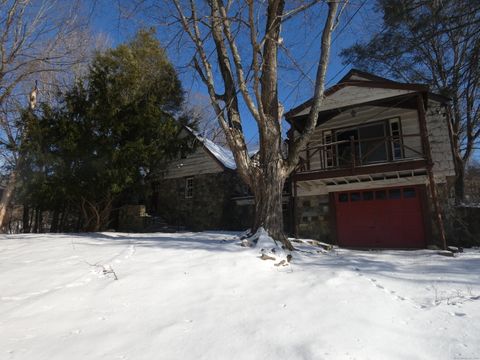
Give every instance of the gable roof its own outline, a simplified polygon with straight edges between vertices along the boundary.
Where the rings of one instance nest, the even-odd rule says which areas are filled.
[[[201,135],[196,131],[189,127],[184,124],[184,129],[189,133],[195,137],[198,141],[202,143],[204,149],[219,165],[225,169],[236,170],[236,163],[232,152],[228,149],[215,143],[209,139]]]
[[[403,83],[398,82],[365,72],[356,69],[352,69],[336,84],[325,91],[325,98],[320,109],[321,112],[335,109],[339,109],[385,99],[388,99],[409,94],[418,93],[424,94],[426,101],[426,96],[438,101],[444,102],[449,100],[448,98],[438,95],[429,92],[429,87],[423,84]],[[287,121],[293,120],[293,118],[308,115],[314,99],[309,100],[287,112],[285,115]],[[360,92],[358,88],[363,88]]]
[[[383,82],[398,83],[398,82],[376,75],[363,71],[356,69],[351,69],[347,74],[338,81],[338,83],[341,83],[351,81],[378,81]]]

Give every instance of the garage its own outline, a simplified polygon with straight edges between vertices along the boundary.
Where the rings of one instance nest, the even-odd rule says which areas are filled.
[[[383,248],[424,248],[426,243],[425,229],[422,202],[424,187],[418,186],[410,186],[375,189],[368,189],[334,193],[336,213],[337,240],[339,245],[344,247]]]

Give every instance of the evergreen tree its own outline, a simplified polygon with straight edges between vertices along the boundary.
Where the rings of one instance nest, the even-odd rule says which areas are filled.
[[[25,184],[24,199],[37,207],[54,210],[52,229],[64,228],[71,217],[78,220],[77,225],[71,224],[76,230],[97,231],[108,227],[112,207],[127,193],[143,194],[170,159],[189,147],[187,141],[179,138],[181,123],[177,120],[183,100],[183,92],[175,70],[152,32],[141,30],[132,41],[109,51],[96,55],[90,67],[88,75],[63,96],[59,108],[53,109],[43,106],[38,120],[30,111],[24,115],[32,118],[23,149],[25,156],[25,164],[23,172]]]

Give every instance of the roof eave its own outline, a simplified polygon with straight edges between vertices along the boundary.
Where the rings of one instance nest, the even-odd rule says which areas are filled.
[[[352,80],[354,81],[345,82],[337,84],[331,87],[324,92],[326,97],[345,87],[350,86],[366,87],[385,88],[390,89],[411,90],[416,92],[425,93],[429,93],[429,87],[425,85],[421,84],[406,84],[391,82],[384,82],[366,81]],[[291,124],[291,120],[300,112],[311,105],[313,101],[313,97],[302,104],[288,111],[285,115],[285,119]]]

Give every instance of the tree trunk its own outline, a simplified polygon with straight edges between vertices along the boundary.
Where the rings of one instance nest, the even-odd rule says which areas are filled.
[[[37,233],[38,231],[38,215],[37,217],[38,209],[36,208],[33,209],[32,222],[32,233]]]
[[[30,210],[28,205],[26,204],[24,204],[23,213],[23,233],[29,233],[30,231]]]
[[[33,233],[40,233],[42,229],[42,223],[41,225],[42,219],[42,210],[39,208],[35,208],[34,213],[34,218]]]
[[[69,213],[69,206],[66,206],[64,203],[62,210],[60,219],[59,224],[59,231],[61,232],[65,232],[65,223]],[[69,227],[69,231],[73,231],[73,229]]]
[[[54,233],[58,232],[58,227],[60,215],[59,212],[60,212],[58,208],[55,208],[53,211],[53,215],[51,224],[49,232]]]
[[[5,232],[6,227],[7,213],[7,209],[10,204],[13,197],[17,178],[17,170],[13,169],[9,177],[7,185],[3,192],[0,202],[0,228],[2,232]]]
[[[262,226],[275,241],[280,241],[285,249],[290,250],[294,250],[293,246],[284,233],[282,205],[282,196],[285,179],[281,165],[281,158],[273,162],[268,162],[263,170],[263,174],[257,176],[253,189],[255,204],[255,214],[253,232],[255,232]]]
[[[465,168],[464,163],[460,160],[456,159],[455,164],[456,171],[455,186],[455,200],[458,205],[464,201],[465,193]]]

